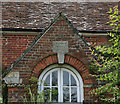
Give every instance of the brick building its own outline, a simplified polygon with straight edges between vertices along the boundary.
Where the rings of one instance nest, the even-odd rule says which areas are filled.
[[[51,88],[55,89],[59,92],[56,98],[51,95],[51,99],[56,102],[76,102],[91,101],[92,99],[88,92],[91,90],[95,80],[89,76],[90,72],[89,68],[91,55],[91,51],[89,49],[92,45],[92,44],[96,43],[96,45],[103,44],[107,44],[109,37],[106,32],[112,31],[112,28],[105,22],[109,21],[107,12],[109,8],[117,5],[117,2],[72,2],[47,2],[49,3],[41,2],[7,2],[9,3],[3,2],[2,5],[2,12],[3,12],[2,16],[3,22],[2,29],[3,45],[2,49],[3,55],[2,60],[3,78],[7,84],[8,88],[8,98],[10,102],[20,102],[22,97],[25,92],[24,86],[30,83],[29,80],[31,77],[35,77],[39,80],[38,85],[40,85],[42,79],[44,81],[48,84],[44,85],[38,87],[38,92],[45,89],[45,88],[49,89]]]

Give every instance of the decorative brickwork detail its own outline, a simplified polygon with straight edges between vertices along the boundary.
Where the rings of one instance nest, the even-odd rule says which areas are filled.
[[[83,80],[83,83],[86,84],[93,84],[92,80],[90,79],[86,79],[90,77],[89,74],[89,70],[85,67],[84,63],[79,60],[78,59],[73,57],[74,56],[66,55],[65,56],[65,64],[71,65],[73,67],[79,72]],[[55,55],[52,55],[45,58],[39,62],[33,70],[33,72],[31,76],[32,77],[40,78],[39,77],[41,72],[47,67],[53,64],[58,64],[58,61],[56,53]],[[52,61],[52,59],[54,60],[56,61]]]

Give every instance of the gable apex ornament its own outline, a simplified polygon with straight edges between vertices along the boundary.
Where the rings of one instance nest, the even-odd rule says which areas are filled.
[[[58,61],[59,64],[63,64],[64,62],[64,56],[66,52],[67,54],[68,50],[68,41],[53,41],[53,52],[56,53],[57,53]]]

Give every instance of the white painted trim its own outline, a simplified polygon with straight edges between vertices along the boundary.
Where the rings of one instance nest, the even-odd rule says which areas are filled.
[[[76,91],[80,92],[76,94],[78,94],[77,98],[78,96],[78,102],[83,102],[84,98],[84,94],[83,83],[82,77],[80,75],[76,70],[76,69],[70,66],[65,64],[66,65],[61,65],[55,64],[57,65],[52,65],[48,67],[45,69],[44,70],[41,74],[39,78],[39,80],[38,84],[39,86],[42,79],[44,80],[45,79],[44,76],[47,76],[49,73],[48,73],[50,70],[50,74],[52,72],[56,70],[60,71],[61,70],[66,70],[70,72],[74,77],[77,82],[76,83],[78,84],[77,88],[78,86],[78,90]],[[40,87],[38,87],[38,92],[42,90],[43,88],[43,84],[40,89]],[[62,81],[63,83],[63,81],[60,75],[58,73],[58,79],[59,77]],[[58,87],[62,88],[63,87],[59,86],[60,81],[59,83],[58,81]],[[60,97],[58,100],[60,101],[63,99],[59,99],[63,97]],[[61,88],[61,92],[62,94],[62,90]],[[58,96],[60,96],[59,94]],[[61,69],[58,69],[59,68]]]
[[[8,34],[13,35],[38,35],[43,32],[36,32],[24,31],[2,31],[2,34],[5,35],[10,35]]]
[[[58,90],[60,93],[58,96],[58,101],[61,101],[62,98],[60,96],[62,93],[60,84],[60,80],[59,80],[58,81]],[[60,74],[59,75],[58,73],[58,77],[60,79],[61,79],[61,78]],[[61,69],[57,71],[59,74]]]
[[[79,33],[79,35],[88,36],[108,36],[110,34],[106,33]]]

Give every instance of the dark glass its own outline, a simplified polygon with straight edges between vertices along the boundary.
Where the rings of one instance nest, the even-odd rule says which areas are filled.
[[[71,76],[71,86],[77,86],[76,81],[72,75]]]
[[[63,71],[63,86],[69,86],[69,73],[65,71]]]
[[[77,88],[71,88],[71,102],[77,102]]]
[[[58,102],[58,88],[57,87],[53,87],[52,90],[52,102]]]
[[[69,96],[69,88],[64,87],[63,90],[63,102],[70,102],[69,99],[70,99]]]
[[[58,71],[54,71],[53,73],[52,71],[52,86],[57,86],[58,84]]]
[[[50,86],[50,76],[49,74],[45,80],[44,85],[45,86]]]

